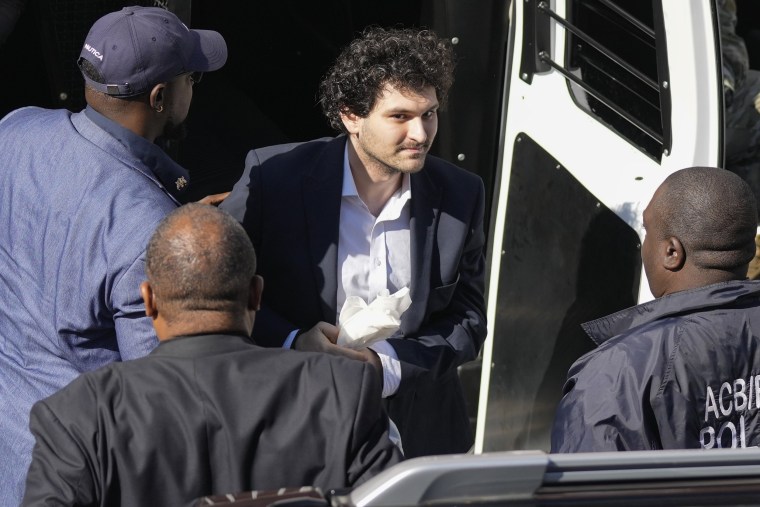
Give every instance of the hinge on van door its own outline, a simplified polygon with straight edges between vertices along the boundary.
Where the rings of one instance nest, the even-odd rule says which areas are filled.
[[[524,0],[523,9],[523,38],[520,74],[521,79],[531,85],[533,76],[537,72],[547,72],[551,67],[546,62],[541,60],[539,56],[542,52],[550,52],[550,18],[538,11],[538,5],[546,4],[545,0]]]

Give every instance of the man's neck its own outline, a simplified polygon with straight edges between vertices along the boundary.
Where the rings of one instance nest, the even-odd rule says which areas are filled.
[[[245,335],[249,336],[253,325],[252,317],[244,314],[231,314],[223,312],[195,311],[180,314],[168,321],[162,320],[161,325],[156,326],[154,321],[155,330],[160,341],[166,341],[176,337],[183,336],[207,334],[224,334]]]
[[[393,194],[400,188],[403,175],[398,172],[390,173],[376,161],[370,159],[355,148],[352,137],[349,137],[348,146],[348,158],[351,171],[358,194],[373,215],[377,217]]]
[[[708,269],[700,269],[689,266],[687,271],[682,270],[681,275],[672,281],[665,290],[662,296],[682,291],[695,289],[718,283],[722,283],[737,280],[746,280],[746,266],[740,267],[734,270]]]
[[[120,104],[117,109],[100,97],[90,92],[87,96],[87,102],[90,107],[105,117],[137,135],[143,137],[153,144],[163,129],[163,126],[157,125],[151,119],[151,114],[147,105],[138,101],[126,101]]]

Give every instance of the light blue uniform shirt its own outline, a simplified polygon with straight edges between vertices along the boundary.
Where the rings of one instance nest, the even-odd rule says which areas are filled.
[[[9,114],[0,123],[0,506],[17,506],[22,498],[24,483],[34,441],[27,427],[32,404],[62,388],[82,372],[92,370],[110,362],[144,356],[158,344],[139,294],[139,285],[144,279],[144,249],[159,220],[180,204],[172,194],[187,184],[188,174],[156,146],[88,108],[82,113],[25,107]]]

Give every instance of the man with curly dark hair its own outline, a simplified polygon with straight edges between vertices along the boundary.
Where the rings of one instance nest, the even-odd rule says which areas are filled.
[[[334,129],[349,133],[342,120],[343,113],[350,112],[365,118],[369,113],[387,83],[402,91],[421,92],[429,85],[433,88],[440,105],[444,105],[453,81],[454,57],[449,43],[427,30],[417,32],[410,30],[387,31],[379,28],[369,28],[361,39],[354,40],[343,52],[320,85],[320,100],[324,113]]]
[[[245,172],[222,207],[239,219],[251,237],[259,257],[259,272],[275,287],[265,295],[252,337],[260,344],[342,355],[374,364],[383,378],[383,396],[391,419],[398,425],[406,457],[467,451],[473,440],[456,367],[476,357],[485,337],[483,228],[484,188],[479,177],[427,153],[437,133],[439,107],[444,103],[453,80],[454,57],[450,43],[427,30],[370,28],[344,49],[322,82],[320,103],[332,126],[344,133],[338,137],[253,150],[247,156]],[[412,304],[402,316],[400,328],[393,336],[358,351],[338,346],[336,319],[346,299],[358,296],[369,304],[386,291],[393,293],[404,288],[409,288]]]

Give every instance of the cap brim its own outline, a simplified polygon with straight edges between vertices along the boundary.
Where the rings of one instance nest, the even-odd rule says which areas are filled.
[[[191,30],[196,40],[195,50],[190,59],[188,70],[193,71],[207,72],[217,70],[223,66],[227,59],[227,45],[220,33],[210,30],[196,30]]]

